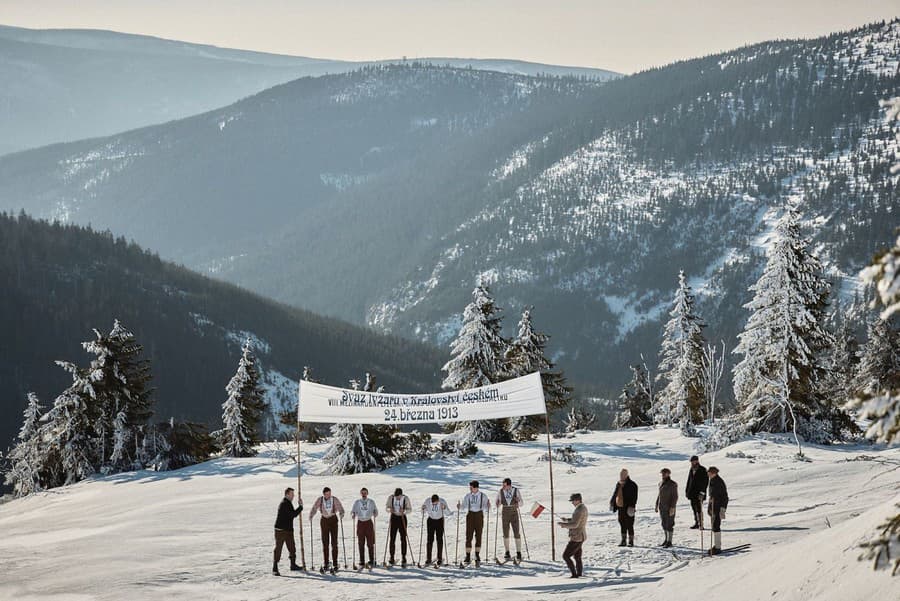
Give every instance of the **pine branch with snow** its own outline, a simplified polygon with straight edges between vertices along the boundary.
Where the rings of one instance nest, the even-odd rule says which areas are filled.
[[[631,366],[632,380],[624,387],[619,399],[619,411],[613,419],[613,428],[617,429],[639,427],[650,425],[652,420],[649,414],[651,407],[651,399],[648,389],[648,383],[647,372],[641,364]]]

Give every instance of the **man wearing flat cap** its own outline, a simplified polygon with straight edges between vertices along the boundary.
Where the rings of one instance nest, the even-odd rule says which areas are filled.
[[[582,500],[581,493],[575,493],[570,496],[569,500],[575,507],[571,518],[563,518],[559,525],[569,531],[569,541],[563,553],[563,558],[571,573],[571,578],[581,577],[583,573],[582,556],[582,546],[586,538],[586,527],[588,516],[588,511]]]

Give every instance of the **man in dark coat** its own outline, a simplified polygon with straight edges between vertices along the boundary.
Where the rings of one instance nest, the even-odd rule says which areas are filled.
[[[655,505],[655,509],[660,515],[662,529],[664,530],[665,536],[665,540],[660,546],[667,548],[672,546],[672,542],[677,502],[678,500],[677,483],[671,479],[671,471],[667,468],[663,468],[660,473],[661,479],[659,486],[659,490]]]
[[[617,483],[610,501],[610,510],[617,513],[621,531],[621,538],[620,547],[626,545],[626,535],[628,538],[628,546],[634,546],[634,524],[638,494],[638,486],[631,480],[627,469],[622,469]]]
[[[709,479],[706,468],[700,464],[699,459],[696,455],[690,458],[690,469],[685,489],[685,495],[691,504],[694,519],[694,523],[690,529],[697,529],[701,527],[702,519],[702,503],[705,498]]]
[[[725,513],[728,503],[727,487],[724,481],[719,475],[719,470],[715,467],[708,468],[709,482],[708,488],[709,492],[708,512],[712,519],[712,529],[714,538],[714,542],[709,551],[709,555],[715,555],[721,552],[722,547],[721,540],[721,522],[725,517]]]
[[[303,510],[302,500],[298,500],[298,507],[293,509],[294,489],[289,487],[284,491],[284,497],[279,505],[275,525],[275,537],[274,560],[272,572],[276,576],[280,575],[278,568],[278,564],[281,558],[282,546],[286,545],[288,550],[291,570],[296,571],[302,569],[296,563],[296,550],[293,527],[293,521]]]

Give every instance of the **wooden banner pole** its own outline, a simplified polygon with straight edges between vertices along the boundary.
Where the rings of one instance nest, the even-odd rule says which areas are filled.
[[[297,457],[297,493],[298,503],[302,498],[302,472],[301,449],[301,426],[299,408],[300,396],[298,388],[298,407],[296,437]],[[305,553],[305,546],[303,532],[303,516],[301,515],[298,523],[299,525],[301,560],[301,565],[302,569],[306,570]]]
[[[552,451],[551,442],[550,425],[548,412],[545,411],[545,419],[547,442],[549,470],[550,498],[551,519],[550,523],[551,531],[551,558],[555,563],[555,504],[554,491],[553,468]]]

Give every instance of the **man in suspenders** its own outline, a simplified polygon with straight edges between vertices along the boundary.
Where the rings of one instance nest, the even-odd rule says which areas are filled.
[[[511,478],[505,478],[501,488],[497,495],[496,504],[501,510],[501,516],[505,553],[504,560],[511,560],[509,535],[511,526],[513,532],[516,549],[516,561],[522,561],[519,516],[519,510],[523,503],[521,495],[518,489],[512,486]]]
[[[401,537],[401,543],[402,567],[407,567],[407,545],[408,541],[407,528],[407,516],[412,510],[411,501],[403,492],[401,488],[396,488],[393,496],[389,496],[386,503],[386,509],[390,515],[390,565],[396,565],[395,557],[396,539],[398,532]]]
[[[448,506],[445,500],[441,498],[435,493],[430,498],[425,501],[422,506],[422,511],[427,515],[427,540],[425,565],[428,566],[432,564],[432,552],[433,542],[437,539],[437,561],[435,565],[439,567],[443,564],[444,520],[445,515],[449,515]]]
[[[378,510],[375,502],[368,498],[368,489],[362,488],[360,492],[361,498],[355,501],[350,515],[356,519],[356,531],[360,561],[360,570],[364,566],[370,569],[375,565],[375,537],[374,518],[378,516]],[[369,563],[364,562],[366,548],[368,548],[369,554]]]
[[[345,511],[338,498],[332,496],[330,487],[325,487],[322,495],[316,501],[310,513],[310,521],[318,511],[321,515],[320,526],[323,551],[323,571],[336,572],[338,567],[338,517],[343,518]]]
[[[466,511],[466,522],[465,547],[466,553],[464,561],[465,565],[471,563],[472,542],[474,537],[475,562],[476,566],[480,566],[480,554],[483,533],[485,512],[490,510],[490,502],[488,496],[479,490],[479,483],[476,479],[470,482],[470,491],[458,505],[458,510],[463,506]]]

